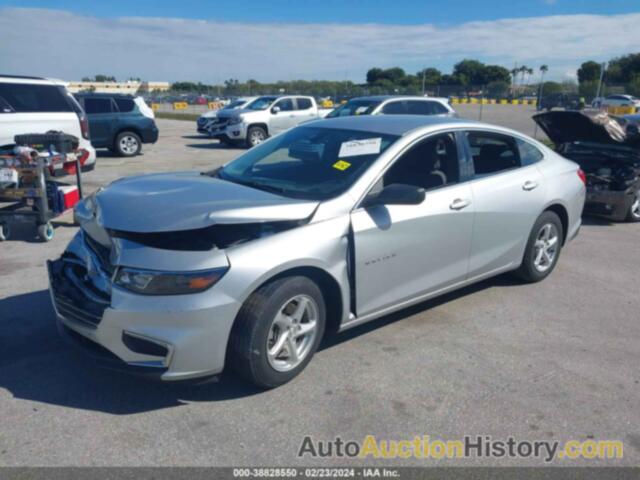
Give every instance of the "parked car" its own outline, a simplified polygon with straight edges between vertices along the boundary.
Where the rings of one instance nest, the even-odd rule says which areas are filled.
[[[210,136],[216,138],[225,143],[241,144],[252,147],[257,145],[269,137],[284,131],[301,123],[320,118],[321,114],[313,97],[307,96],[267,95],[259,97],[242,109],[222,110],[218,112],[215,122],[210,126]]]
[[[216,124],[217,114],[223,110],[234,110],[246,108],[245,107],[258,97],[245,97],[243,98],[239,98],[230,102],[219,110],[212,110],[205,113],[200,116],[197,121],[197,129],[198,133],[209,135],[211,127]]]
[[[561,108],[567,110],[579,110],[585,106],[582,98],[578,94],[557,93],[544,95],[537,107],[538,110],[545,110],[550,111],[555,108]]]
[[[605,108],[608,107],[629,107],[633,108],[638,109],[640,108],[640,99],[637,98],[631,95],[619,94],[614,94],[606,97],[602,100],[600,106]]]
[[[0,75],[0,146],[13,144],[15,135],[29,133],[44,133],[48,131],[61,131],[79,138],[79,147],[88,151],[89,154],[83,166],[86,171],[95,168],[96,153],[89,140],[89,126],[87,118],[82,108],[68,91],[63,83],[59,81],[35,77]]]
[[[88,115],[90,129],[91,143],[96,148],[107,148],[120,156],[127,157],[138,155],[141,151],[143,143],[155,143],[158,138],[159,132],[155,122],[153,110],[145,103],[143,98],[125,94],[89,93],[80,93],[75,95]]]
[[[584,178],[578,166],[538,142],[515,131],[475,122],[434,116],[379,116],[333,118],[303,124],[256,146],[223,167],[207,172],[152,174],[118,180],[80,203],[74,214],[81,228],[60,259],[49,263],[51,290],[61,331],[111,367],[148,374],[166,381],[201,378],[219,374],[227,364],[260,387],[275,387],[292,379],[307,366],[326,330],[344,330],[458,288],[504,272],[515,271],[526,283],[544,280],[553,270],[565,245],[578,233],[585,194]]]
[[[402,96],[370,96],[353,98],[341,105],[329,113],[325,118],[332,118],[356,115],[401,114],[434,115],[456,116],[456,113],[449,103],[448,99],[436,97]]]
[[[587,193],[585,212],[605,216],[614,220],[636,222],[640,221],[640,138],[635,118],[619,119],[601,111],[585,110],[580,112],[569,112],[557,111],[535,115],[533,118],[556,146],[557,152],[580,165],[586,174]]]

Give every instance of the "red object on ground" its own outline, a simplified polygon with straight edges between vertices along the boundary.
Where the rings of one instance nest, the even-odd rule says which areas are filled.
[[[77,186],[73,185],[71,186],[59,186],[58,190],[61,194],[63,199],[64,211],[73,208],[80,200],[79,196],[79,192]]]

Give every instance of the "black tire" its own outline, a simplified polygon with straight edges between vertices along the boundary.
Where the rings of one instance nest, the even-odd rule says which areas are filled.
[[[527,243],[522,263],[515,273],[520,279],[528,283],[533,283],[538,282],[544,279],[554,270],[561,253],[564,234],[562,223],[557,214],[551,211],[545,211],[539,217],[534,224]],[[550,264],[545,266],[543,270],[536,266],[536,257],[539,250],[536,245],[543,228],[548,225],[552,225],[555,228],[557,240],[555,253]]]
[[[140,138],[135,132],[125,131],[118,134],[114,142],[114,150],[119,156],[126,157],[132,157],[137,155],[140,153],[142,146],[142,142]]]
[[[627,214],[626,221],[634,223],[636,222],[640,222],[640,191],[636,191],[634,201],[630,204],[629,210]]]
[[[253,126],[248,129],[245,143],[246,143],[247,148],[251,148],[257,145],[263,141],[267,139],[268,136],[266,131],[263,127],[257,126]]]
[[[263,286],[253,293],[244,304],[237,317],[230,336],[228,354],[228,361],[232,369],[251,383],[263,388],[273,388],[288,382],[298,375],[307,365],[313,356],[323,336],[326,320],[326,308],[321,289],[309,278],[300,275],[278,279]],[[312,299],[317,307],[316,333],[307,354],[296,367],[288,371],[278,371],[271,365],[267,356],[267,347],[273,320],[290,299],[298,295],[303,295]]]

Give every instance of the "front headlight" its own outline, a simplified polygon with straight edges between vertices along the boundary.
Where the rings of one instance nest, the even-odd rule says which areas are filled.
[[[116,285],[136,293],[146,295],[177,295],[195,293],[201,292],[209,288],[219,281],[228,269],[228,267],[194,272],[168,272],[136,269],[125,267],[121,267],[116,274],[114,282]]]
[[[243,122],[243,118],[241,117],[231,117],[229,121],[229,125],[234,125],[239,124]]]

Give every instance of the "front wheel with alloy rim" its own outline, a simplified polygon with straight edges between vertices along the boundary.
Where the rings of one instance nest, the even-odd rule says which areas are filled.
[[[253,147],[263,142],[267,137],[267,133],[265,129],[257,126],[253,126],[248,129],[246,142],[248,148]]]
[[[636,191],[634,199],[629,209],[627,216],[627,221],[632,222],[640,222],[640,191]]]
[[[114,144],[114,149],[117,154],[121,156],[128,157],[134,156],[139,154],[141,150],[141,145],[142,145],[140,137],[136,134],[132,132],[121,132],[116,138]]]
[[[326,319],[325,302],[320,288],[309,277],[293,276],[278,279],[265,285],[252,294],[241,309],[232,330],[229,345],[229,361],[233,369],[252,383],[265,388],[273,388],[288,382],[300,373],[311,360],[323,336]]]
[[[527,282],[537,282],[543,280],[552,272],[556,265],[561,252],[564,235],[562,222],[557,214],[551,211],[545,211],[538,218],[530,234],[527,244],[522,263],[516,273],[520,278]]]

